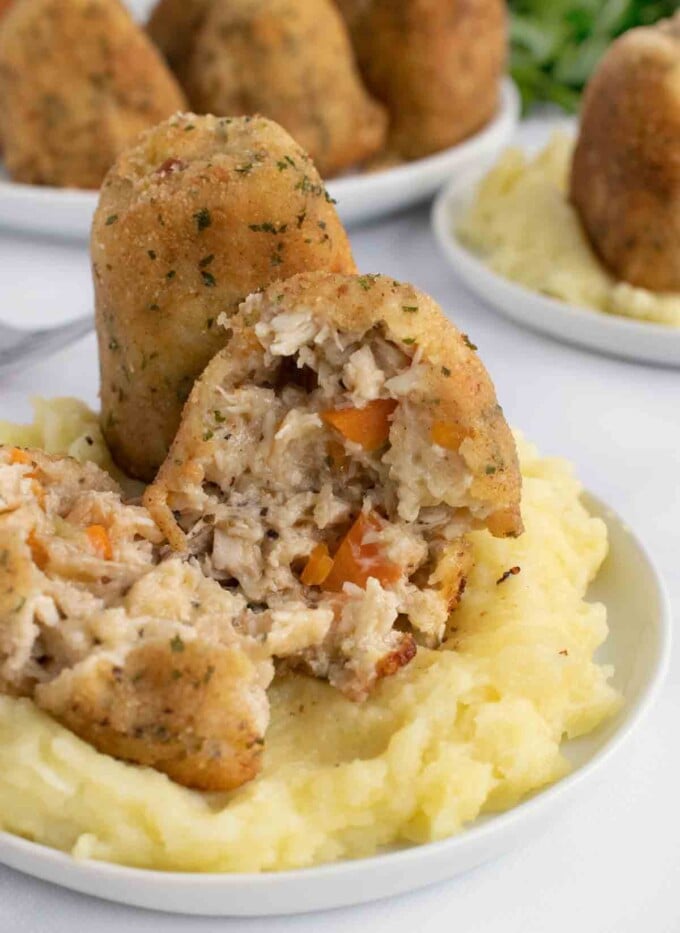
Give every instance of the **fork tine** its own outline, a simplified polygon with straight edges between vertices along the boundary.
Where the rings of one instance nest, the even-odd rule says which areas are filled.
[[[52,329],[23,332],[0,324],[0,376],[5,376],[48,357],[88,334],[94,328],[94,316],[87,316]]]

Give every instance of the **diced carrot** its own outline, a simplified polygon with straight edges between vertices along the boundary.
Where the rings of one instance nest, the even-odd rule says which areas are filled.
[[[304,585],[311,586],[318,586],[324,583],[330,572],[333,566],[333,560],[330,555],[326,543],[321,543],[314,548],[301,575],[301,581]]]
[[[388,440],[390,428],[390,417],[396,409],[398,403],[391,399],[379,399],[369,402],[364,408],[350,408],[331,410],[321,413],[322,420],[337,430],[346,439],[361,445],[366,451],[373,451],[379,448]]]
[[[382,527],[382,520],[374,513],[366,514],[362,512],[344,537],[334,557],[332,569],[325,579],[323,585],[324,589],[333,592],[340,592],[345,582],[352,583],[364,589],[369,577],[374,577],[382,584],[396,582],[402,574],[402,569],[397,565],[387,560],[381,552],[379,543],[365,540]]]
[[[95,524],[90,526],[85,530],[91,545],[96,552],[98,556],[105,560],[112,560],[113,556],[112,546],[109,535],[105,527],[101,525]]]
[[[17,464],[28,465],[32,464],[33,461],[27,452],[19,448],[14,447],[10,449],[9,453],[10,459],[10,463],[13,465]]]
[[[47,564],[49,560],[48,552],[43,542],[38,539],[33,529],[27,538],[27,542],[31,551],[33,559],[38,568],[42,570]]]
[[[431,433],[431,442],[448,450],[457,451],[463,441],[468,435],[464,428],[454,422],[449,422],[435,421],[432,426]]]
[[[40,507],[44,510],[46,494],[45,490],[41,483],[34,478],[31,485],[33,493]],[[30,478],[35,474],[28,474]]]

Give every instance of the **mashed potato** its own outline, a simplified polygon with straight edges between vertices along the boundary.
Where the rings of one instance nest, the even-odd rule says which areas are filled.
[[[618,708],[621,699],[607,681],[612,671],[595,663],[592,656],[607,634],[605,607],[585,602],[584,594],[607,553],[606,528],[579,503],[580,487],[563,461],[543,459],[520,438],[526,532],[520,539],[494,539],[485,531],[472,534],[476,563],[446,651],[420,651],[412,664],[382,683],[365,705],[354,704],[323,682],[300,676],[282,677],[271,690],[272,718],[262,775],[230,795],[203,795],[178,786],[158,772],[126,764],[98,753],[25,700],[0,697],[0,826],[6,830],[84,857],[150,868],[198,871],[262,871],[308,866],[318,862],[369,855],[384,846],[442,839],[485,812],[504,809],[567,772],[569,765],[560,751],[561,739],[587,733]],[[78,455],[89,455],[90,445],[73,447],[74,429],[58,429],[58,413],[82,412],[82,426],[95,421],[72,401],[38,407],[51,415],[53,434]],[[28,431],[44,431],[44,427],[10,430],[4,425],[1,438],[24,444]]]
[[[680,327],[680,294],[653,292],[615,279],[605,268],[591,249],[576,212],[567,198],[569,168],[573,149],[573,142],[564,134],[556,134],[545,148],[531,160],[518,148],[508,149],[481,183],[472,206],[458,230],[461,240],[482,256],[486,263],[497,272],[533,290],[570,303],[628,317]]]

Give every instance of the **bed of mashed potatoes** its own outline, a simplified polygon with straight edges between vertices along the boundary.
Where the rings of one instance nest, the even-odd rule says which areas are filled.
[[[496,272],[533,290],[569,303],[636,319],[680,327],[680,293],[656,293],[617,280],[607,271],[590,246],[575,209],[569,202],[567,194],[573,142],[566,134],[559,133],[554,135],[546,147],[531,159],[519,148],[508,149],[479,185],[473,203],[457,229],[461,241],[477,253]]]
[[[443,839],[486,812],[504,809],[568,772],[568,764],[559,747],[563,739],[589,732],[617,709],[621,699],[609,682],[612,671],[594,661],[594,652],[607,636],[606,610],[583,599],[608,550],[604,522],[590,516],[579,500],[580,486],[565,461],[540,458],[533,447],[518,439],[524,482],[523,511],[527,532],[517,540],[493,539],[486,531],[473,534],[476,563],[447,648],[436,652],[422,649],[410,666],[385,681],[364,705],[355,705],[325,683],[298,675],[279,679],[272,688],[272,725],[268,733],[264,769],[259,778],[229,795],[205,795],[180,787],[158,772],[129,765],[99,753],[26,701],[0,696],[0,828],[83,857],[157,869],[232,872],[279,870],[368,855],[383,847]],[[1,441],[40,444],[108,463],[93,413],[72,399],[38,403],[36,426],[16,429],[0,425]]]

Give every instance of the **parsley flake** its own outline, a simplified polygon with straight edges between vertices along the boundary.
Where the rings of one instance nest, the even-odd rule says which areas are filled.
[[[193,215],[198,231],[201,232],[211,226],[212,222],[212,218],[209,209],[203,207]]]
[[[170,641],[170,647],[172,652],[176,653],[180,653],[185,650],[185,646],[184,642],[178,633]]]

